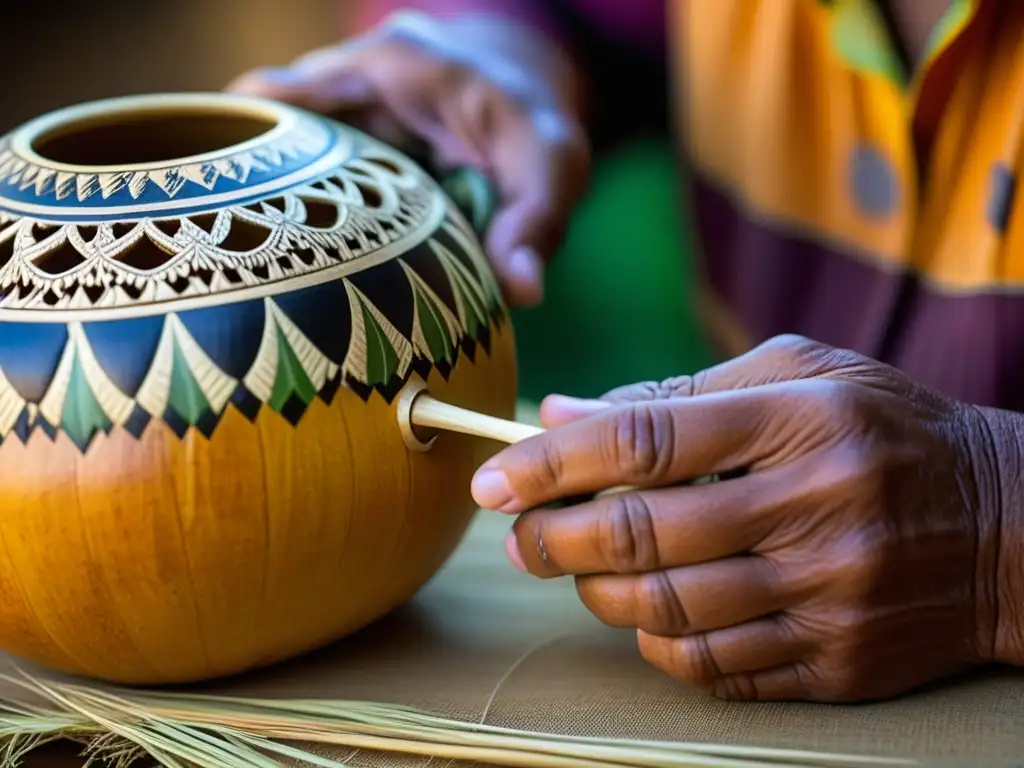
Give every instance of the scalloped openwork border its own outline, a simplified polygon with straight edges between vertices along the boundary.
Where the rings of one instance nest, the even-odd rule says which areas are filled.
[[[412,244],[437,224],[440,191],[413,163],[369,140],[348,161],[311,182],[250,202],[169,217],[93,223],[56,223],[0,212],[0,311],[106,311],[133,307],[145,313],[147,306],[183,300],[217,303],[245,299],[245,290],[276,284],[342,266],[378,255],[398,243]],[[153,314],[167,309],[152,306]]]
[[[219,339],[230,348],[247,347],[256,351],[239,371],[237,362],[229,364],[209,338],[210,317],[196,321],[188,312],[122,320],[118,340],[136,338],[132,324],[161,323],[153,344],[139,351],[122,341],[110,342],[110,323],[69,322],[55,369],[35,399],[15,387],[14,377],[0,365],[0,443],[14,434],[24,442],[39,428],[53,439],[62,431],[84,452],[99,433],[123,428],[138,438],[153,420],[161,420],[181,438],[194,428],[207,437],[212,436],[226,409],[233,406],[254,422],[267,407],[296,425],[316,397],[330,403],[341,385],[368,399],[375,391],[390,402],[414,371],[425,377],[433,370],[447,377],[462,353],[473,359],[481,346],[488,353],[492,333],[500,332],[506,316],[500,290],[464,216],[451,204],[439,229],[413,253],[394,259],[393,273],[400,284],[360,288],[358,274],[310,290],[331,292],[314,296],[301,289],[287,296],[266,297],[216,308],[216,312],[263,313],[260,327],[245,329],[250,338]],[[132,387],[126,386],[117,357],[142,356],[144,373]],[[309,322],[309,307],[324,309],[323,321]],[[336,327],[345,319],[349,330],[346,339],[335,339]],[[370,299],[366,290],[387,296],[389,307]],[[333,347],[313,341],[316,333],[327,333]],[[412,318],[400,324],[398,313]],[[361,277],[373,279],[373,269]]]

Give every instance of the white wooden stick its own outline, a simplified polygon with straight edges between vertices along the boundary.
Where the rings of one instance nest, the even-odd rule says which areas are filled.
[[[426,440],[417,433],[415,428],[454,432],[493,440],[507,444],[513,444],[543,433],[543,428],[494,417],[439,401],[429,394],[423,381],[409,381],[399,397],[396,406],[400,429],[407,445],[414,450],[427,451],[433,444],[437,436],[432,436]],[[599,492],[596,496],[601,497],[633,490],[633,486],[619,486]]]
[[[490,416],[439,401],[424,392],[415,399],[411,411],[411,422],[417,427],[457,432],[493,440],[508,444],[512,444],[543,433],[543,428]]]
[[[414,378],[408,382],[396,400],[396,414],[404,441],[410,449],[421,452],[429,450],[436,439],[436,435],[424,436],[422,431],[439,430],[453,432],[489,439],[508,444],[512,444],[545,432],[542,428],[494,417],[440,401],[430,395],[422,379]]]

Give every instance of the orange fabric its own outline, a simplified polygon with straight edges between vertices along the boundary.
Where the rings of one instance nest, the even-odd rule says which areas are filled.
[[[1001,229],[996,199],[1022,169],[1024,99],[1024,4],[1002,0],[980,0],[954,25],[908,87],[876,71],[853,66],[836,48],[834,22],[839,3],[803,0],[670,0],[681,136],[696,171],[719,185],[753,216],[872,261],[885,270],[911,268],[944,290],[971,291],[1021,284],[1024,279],[1024,209],[1014,200]],[[873,209],[852,193],[858,172],[853,159],[864,148],[895,177],[895,203]],[[917,163],[922,135],[929,139],[923,168]]]

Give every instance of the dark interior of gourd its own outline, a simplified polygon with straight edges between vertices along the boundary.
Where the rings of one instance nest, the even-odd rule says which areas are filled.
[[[189,112],[160,111],[114,114],[71,122],[52,128],[32,141],[33,150],[44,158],[58,163],[92,166],[121,166],[169,161],[224,149],[260,136],[275,127],[272,120],[249,114],[210,110]]]

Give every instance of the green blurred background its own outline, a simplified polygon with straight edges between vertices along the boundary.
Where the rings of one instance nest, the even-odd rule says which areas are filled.
[[[682,214],[679,180],[671,144],[665,139],[634,139],[598,157],[591,190],[575,214],[565,246],[549,268],[545,303],[537,309],[514,312],[521,368],[521,397],[535,401],[552,392],[593,397],[622,384],[693,372],[711,363],[713,354],[694,316],[692,301],[693,268],[690,233]]]

